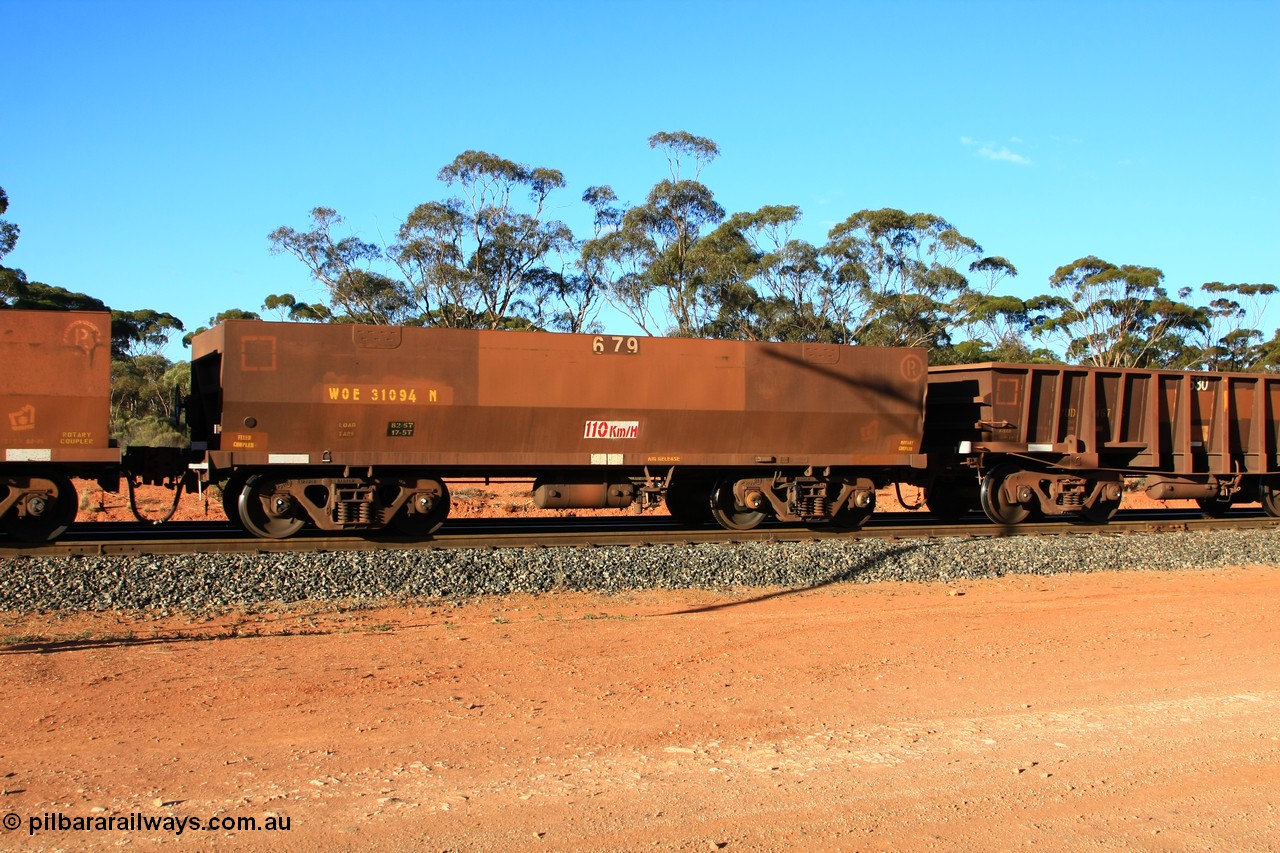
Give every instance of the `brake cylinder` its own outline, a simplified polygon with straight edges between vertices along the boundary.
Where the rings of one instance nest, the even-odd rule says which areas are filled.
[[[632,504],[635,494],[635,487],[631,482],[557,483],[545,483],[538,481],[534,488],[534,502],[537,507],[547,509],[586,509],[625,508]]]

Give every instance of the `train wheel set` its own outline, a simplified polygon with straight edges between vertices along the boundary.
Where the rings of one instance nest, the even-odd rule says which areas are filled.
[[[439,528],[449,514],[450,500],[447,486],[440,480],[409,475],[386,475],[370,478],[324,476],[324,472],[238,471],[223,482],[223,507],[228,518],[259,538],[276,539],[288,538],[308,525],[327,531],[374,531],[388,529],[409,537],[427,537]]]

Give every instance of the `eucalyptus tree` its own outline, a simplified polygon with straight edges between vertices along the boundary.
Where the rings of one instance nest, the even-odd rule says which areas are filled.
[[[112,326],[113,352],[116,356],[131,357],[160,355],[172,336],[185,330],[182,321],[172,314],[151,309],[139,309],[130,311],[112,310]]]
[[[887,209],[859,211],[831,229],[822,251],[830,264],[827,306],[828,317],[837,325],[846,329],[852,342],[890,346],[924,346],[943,349],[952,343],[952,330],[970,324],[971,294],[992,292],[1003,278],[1017,274],[1014,266],[1001,257],[984,255],[982,247],[938,215]],[[974,288],[969,276],[981,276],[984,280],[983,289]]]
[[[1209,321],[1205,311],[1169,296],[1162,285],[1164,275],[1158,268],[1133,265],[1118,266],[1090,255],[1058,268],[1050,278],[1050,287],[1067,295],[1050,294],[1032,301],[1032,308],[1043,315],[1033,330],[1058,342],[1070,362],[1109,367],[1137,367],[1164,366],[1175,363],[1185,346],[1185,336],[1203,331]]]
[[[606,185],[588,187],[581,200],[593,210],[593,235],[585,241],[574,241],[572,255],[563,257],[558,269],[546,268],[531,277],[531,287],[534,297],[533,323],[538,327],[569,333],[598,332],[601,328],[598,318],[608,295],[609,281],[608,263],[602,256],[584,251],[586,243],[604,238],[618,229],[624,212],[613,189]]]
[[[1257,356],[1254,361],[1251,370],[1258,372],[1268,372],[1273,373],[1280,372],[1280,329],[1277,329],[1270,340],[1258,345]]]
[[[586,242],[582,247],[583,260],[606,281],[611,303],[649,334],[664,333],[691,337],[705,327],[719,310],[715,296],[707,291],[707,264],[715,260],[714,253],[697,250],[705,230],[723,221],[725,213],[709,188],[700,181],[701,171],[719,155],[719,148],[712,140],[683,131],[654,133],[647,141],[651,149],[661,149],[668,159],[669,175],[650,190],[644,202],[623,211],[615,228]]]
[[[440,170],[437,178],[460,194],[443,201],[429,201],[414,208],[398,231],[398,241],[388,252],[402,274],[421,322],[442,326],[477,328],[508,328],[516,317],[531,323],[540,299],[547,297],[547,289],[572,285],[555,281],[551,267],[575,246],[572,231],[563,223],[546,217],[550,194],[566,185],[563,174],[556,169],[530,167],[483,151],[466,151]]]
[[[331,311],[323,303],[310,303],[300,302],[291,292],[281,294],[270,294],[265,298],[262,306],[263,310],[275,312],[278,320],[287,320],[297,322],[330,322],[332,318]]]
[[[417,319],[413,312],[414,304],[406,285],[371,268],[383,258],[383,251],[378,245],[364,241],[353,235],[337,238],[334,229],[345,220],[332,208],[318,207],[311,210],[311,228],[305,232],[283,225],[268,234],[272,254],[288,253],[301,261],[315,280],[324,286],[329,296],[330,306],[326,309],[334,321],[392,324],[410,323]]]
[[[1212,297],[1204,308],[1206,321],[1204,327],[1193,337],[1184,367],[1220,371],[1247,371],[1257,369],[1265,360],[1264,335],[1255,325],[1264,313],[1271,298],[1278,290],[1273,284],[1225,284],[1217,281],[1202,284],[1200,290]]]
[[[23,307],[18,302],[28,295],[28,280],[22,269],[9,268],[0,263],[0,308],[11,307]],[[20,235],[20,227],[15,223],[0,218],[0,261],[15,248]],[[9,199],[4,189],[0,186],[0,215],[6,214],[9,204]]]
[[[14,223],[0,219],[0,259],[13,250],[20,234],[20,228]],[[7,212],[9,203],[7,194],[2,186],[0,189],[0,216]]]
[[[991,361],[1025,363],[1059,362],[1060,358],[1052,350],[1035,344],[1033,329],[1042,318],[1033,310],[1034,301],[1026,301],[1014,295],[975,291],[961,295],[956,301],[957,314],[964,320],[959,340],[953,340],[951,347],[930,354],[933,363],[971,363]]]
[[[703,242],[717,250],[713,271],[719,311],[709,330],[712,336],[759,340],[801,342],[836,342],[845,340],[848,331],[833,320],[829,268],[816,246],[792,236],[803,214],[798,206],[768,205],[756,211],[733,214]]]
[[[227,320],[260,320],[261,316],[256,312],[249,311],[242,309],[227,309],[210,318],[207,323],[184,335],[181,340],[184,347],[190,348],[194,337]]]

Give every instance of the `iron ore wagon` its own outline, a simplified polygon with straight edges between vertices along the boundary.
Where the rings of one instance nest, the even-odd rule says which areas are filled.
[[[1094,521],[1107,521],[1119,507],[1126,478],[1136,481],[1154,499],[1195,499],[1206,513],[1218,516],[1234,503],[1260,501],[1267,515],[1280,516],[1280,376],[1268,375],[988,363],[930,368],[924,450],[929,456],[931,481],[926,494],[931,512],[949,518],[979,507],[995,523],[1016,524],[1038,513],[1049,515],[1080,514]]]
[[[221,482],[227,513],[260,537],[287,537],[309,522],[326,531],[392,528],[413,536],[433,532],[449,513],[448,477],[532,477],[536,504],[556,508],[651,507],[664,502],[675,517],[692,522],[712,519],[730,529],[751,529],[769,516],[788,521],[826,521],[855,528],[874,510],[875,490],[925,461],[920,454],[927,374],[925,350],[543,333],[229,321],[194,338],[191,393],[186,411],[195,449],[204,450],[210,482]]]

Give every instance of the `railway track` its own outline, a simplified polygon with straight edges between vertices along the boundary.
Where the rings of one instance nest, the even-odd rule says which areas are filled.
[[[57,543],[36,546],[0,539],[0,558],[91,555],[132,556],[183,554],[254,554],[284,552],[333,552],[342,551],[616,547],[753,542],[799,542],[830,539],[986,538],[1016,536],[1060,536],[1280,528],[1280,521],[1257,511],[1237,510],[1223,518],[1207,518],[1197,511],[1122,511],[1107,525],[1049,521],[1008,526],[995,525],[978,514],[954,524],[942,524],[918,513],[887,513],[874,516],[861,531],[843,531],[824,526],[767,525],[748,531],[683,527],[665,516],[644,517],[543,519],[459,519],[450,522],[434,536],[425,540],[396,537],[325,536],[318,531],[307,531],[287,540],[266,540],[253,537],[224,522],[179,522],[156,527],[129,522],[101,522],[74,527]]]

